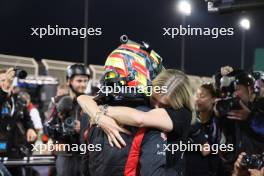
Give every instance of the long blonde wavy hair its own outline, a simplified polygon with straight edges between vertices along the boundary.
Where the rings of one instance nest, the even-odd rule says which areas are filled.
[[[185,107],[192,111],[192,123],[193,123],[196,116],[194,105],[194,103],[193,96],[189,79],[186,74],[178,70],[174,69],[166,69],[168,70],[163,70],[153,81],[152,83],[155,88],[156,86],[161,88],[165,86],[166,88],[166,93],[162,93],[164,94],[161,96],[166,96],[168,99],[169,103],[172,108],[176,110]]]

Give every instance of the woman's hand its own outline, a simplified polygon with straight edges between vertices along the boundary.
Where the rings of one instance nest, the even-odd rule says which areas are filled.
[[[126,144],[122,137],[121,138],[120,132],[126,133],[126,134],[130,135],[131,133],[127,130],[126,129],[119,126],[116,122],[116,121],[109,117],[104,115],[102,115],[99,120],[98,124],[103,130],[107,135],[109,143],[113,148],[114,144],[117,148],[121,149],[123,147],[121,146],[126,146]]]

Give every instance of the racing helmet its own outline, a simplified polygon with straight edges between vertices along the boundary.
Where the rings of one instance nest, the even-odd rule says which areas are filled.
[[[151,81],[161,72],[163,68],[162,63],[162,59],[155,51],[151,49],[150,45],[144,42],[141,44],[135,42],[128,39],[127,35],[123,35],[120,39],[122,44],[116,49],[108,56],[104,66],[105,71],[101,81],[107,84],[111,84],[115,83],[122,86],[134,86],[136,87],[141,86],[145,87],[151,85]]]

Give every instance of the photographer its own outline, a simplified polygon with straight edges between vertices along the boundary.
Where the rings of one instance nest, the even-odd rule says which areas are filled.
[[[240,154],[234,165],[234,171],[232,175],[233,176],[264,176],[264,168],[263,164],[264,162],[263,158],[260,158],[260,160],[254,160],[258,162],[252,162],[252,158],[250,161],[247,154],[243,152],[243,153]],[[248,165],[248,164],[261,165],[262,165],[262,167],[257,169],[253,167],[251,166],[249,166],[253,168],[248,168]]]
[[[262,153],[264,148],[264,103],[263,98],[257,97],[254,91],[254,85],[255,81],[253,77],[249,74],[242,70],[234,70],[229,73],[221,78],[220,85],[222,95],[226,95],[221,99],[216,102],[215,110],[216,114],[219,118],[219,123],[223,134],[220,140],[221,143],[232,144],[234,145],[234,152],[220,153],[224,164],[223,167],[224,175],[230,175],[234,162],[238,156],[242,151],[249,153]]]
[[[60,144],[68,145],[75,144],[80,145],[81,142],[84,141],[83,132],[88,126],[88,117],[82,113],[80,108],[76,100],[77,96],[84,94],[86,90],[90,75],[88,70],[85,65],[79,64],[75,64],[68,67],[66,75],[68,87],[70,88],[70,92],[69,96],[61,96],[55,98],[53,104],[48,122],[44,125],[44,131],[47,135]],[[65,176],[80,175],[81,167],[81,157],[78,151],[62,151],[58,156],[56,162],[57,176]]]
[[[11,68],[7,70],[0,70],[0,107],[1,111],[0,118],[0,125],[1,123],[0,132],[1,139],[6,145],[6,152],[2,153],[1,155],[7,156],[11,158],[13,157],[17,158],[21,158],[31,153],[29,146],[30,146],[29,142],[34,142],[37,136],[34,129],[33,124],[30,118],[29,113],[26,106],[24,106],[23,101],[16,95],[12,93],[12,86],[13,80],[15,76],[19,76],[19,71],[14,69],[15,68]],[[12,168],[12,175],[18,175],[22,174],[21,168]]]

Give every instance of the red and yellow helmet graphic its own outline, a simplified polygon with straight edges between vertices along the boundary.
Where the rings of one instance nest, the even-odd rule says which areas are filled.
[[[122,44],[109,55],[105,63],[105,73],[104,80],[112,80],[113,82],[117,82],[122,85],[129,86],[146,86],[151,85],[151,80],[153,80],[162,69],[162,59],[154,50],[150,50],[147,45],[142,45],[132,41],[128,40],[128,41]]]

